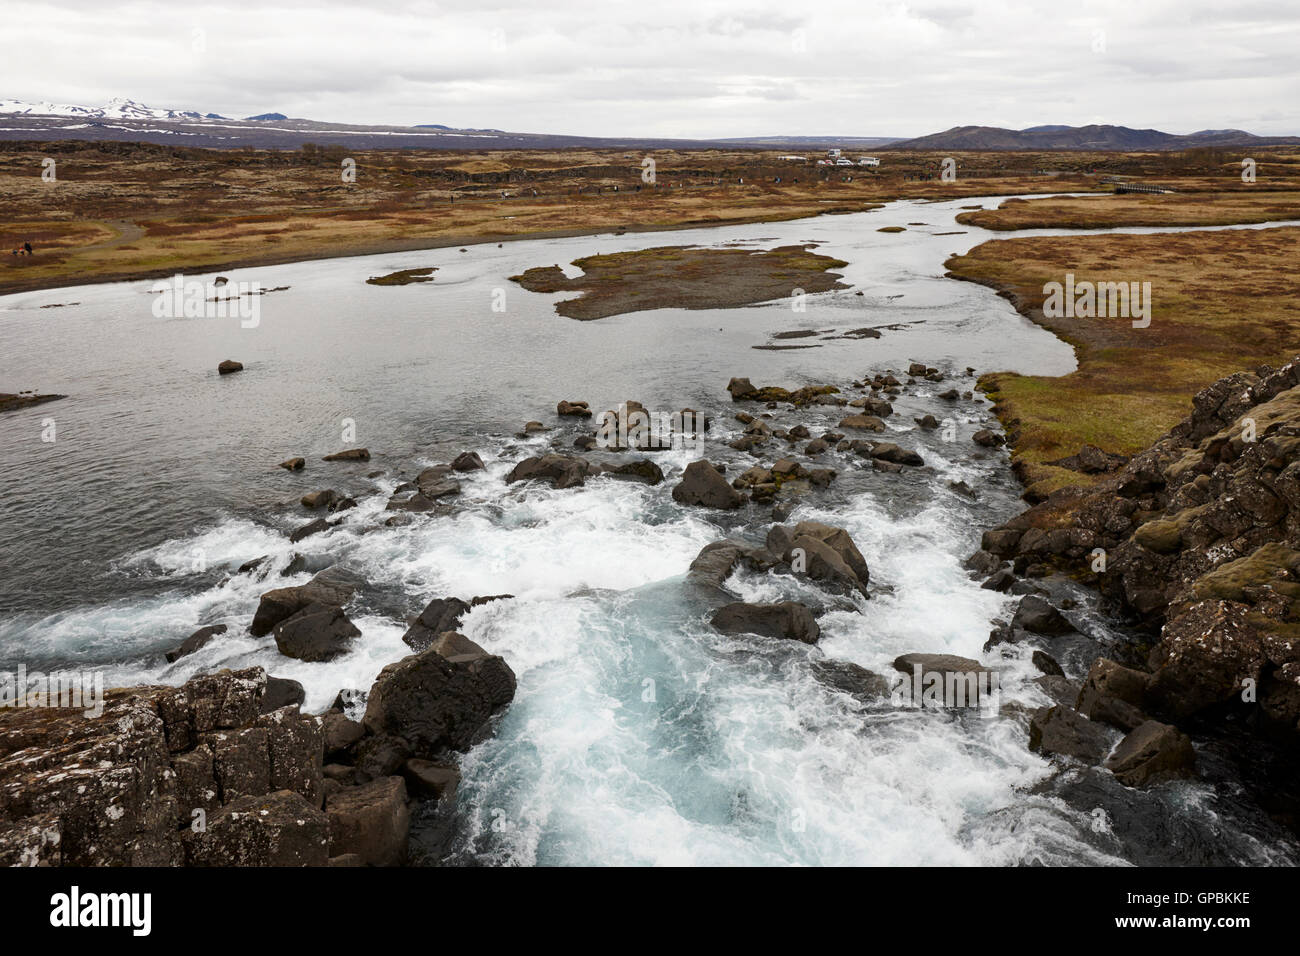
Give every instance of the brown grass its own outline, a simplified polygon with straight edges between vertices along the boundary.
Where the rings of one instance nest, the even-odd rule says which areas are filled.
[[[1300,254],[1300,228],[1281,227],[1267,230],[1233,230],[1205,233],[1005,239],[986,243],[947,262],[951,275],[991,285],[1009,297],[1022,313],[1075,346],[1079,367],[1075,373],[1057,378],[999,373],[983,376],[980,386],[992,397],[1012,439],[1012,457],[1032,497],[1087,477],[1045,463],[1074,453],[1086,442],[1123,455],[1141,450],[1189,413],[1192,394],[1215,380],[1240,369],[1283,362],[1300,353],[1300,281],[1293,266]],[[1042,313],[1044,283],[1064,280],[1066,273],[1094,281],[1150,281],[1152,302],[1151,327],[1133,328],[1130,320],[1118,318],[1049,318]]]

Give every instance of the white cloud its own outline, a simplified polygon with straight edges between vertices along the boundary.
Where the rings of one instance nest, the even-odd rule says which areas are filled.
[[[6,68],[0,97],[95,104],[123,95],[151,105],[241,115],[269,111],[339,122],[432,123],[586,135],[733,136],[767,134],[919,135],[959,124],[1026,125],[1106,121],[1175,132],[1232,125],[1265,134],[1300,134],[1300,12],[1294,3],[1157,0],[1085,3],[824,1],[804,6],[766,0],[643,0],[635,3],[485,2],[469,5],[391,1],[379,9],[352,2],[222,2],[193,7],[151,0],[8,4],[0,48]]]

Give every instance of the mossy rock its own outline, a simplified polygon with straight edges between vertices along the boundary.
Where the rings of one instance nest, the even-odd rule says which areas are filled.
[[[1182,548],[1182,533],[1178,522],[1170,519],[1156,519],[1141,525],[1134,533],[1133,538],[1141,546],[1156,553],[1165,555],[1177,553]]]
[[[1300,597],[1300,583],[1286,579],[1285,575],[1300,572],[1300,552],[1279,543],[1270,543],[1260,547],[1252,554],[1224,564],[1201,577],[1194,586],[1195,597],[1251,603],[1245,595],[1245,589],[1268,585],[1281,594],[1293,599]]]

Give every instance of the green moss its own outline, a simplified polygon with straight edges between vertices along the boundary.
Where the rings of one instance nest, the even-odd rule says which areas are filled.
[[[1157,519],[1144,524],[1136,530],[1133,536],[1135,541],[1143,547],[1159,554],[1173,554],[1180,550],[1182,545],[1182,533],[1178,521],[1166,519]]]
[[[1270,543],[1262,546],[1250,555],[1226,563],[1201,577],[1193,588],[1197,598],[1226,600],[1249,603],[1244,590],[1268,584],[1279,593],[1291,598],[1300,597],[1300,583],[1288,580],[1283,576],[1300,571],[1300,552],[1279,543]]]

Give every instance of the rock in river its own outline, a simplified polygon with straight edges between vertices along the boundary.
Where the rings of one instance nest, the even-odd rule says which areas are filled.
[[[314,603],[295,613],[275,627],[274,633],[277,646],[283,655],[310,662],[327,661],[346,653],[354,639],[360,635],[360,631],[349,621],[341,608],[333,605]]]
[[[816,643],[820,635],[820,629],[810,609],[801,603],[788,601],[770,604],[755,604],[736,602],[721,607],[714,613],[711,622],[718,630],[728,634],[745,633],[757,634],[768,637],[798,640],[809,644]]]
[[[722,509],[735,509],[744,504],[746,498],[732,487],[718,470],[706,460],[702,459],[691,463],[685,468],[681,482],[672,491],[672,498],[679,503]]]

